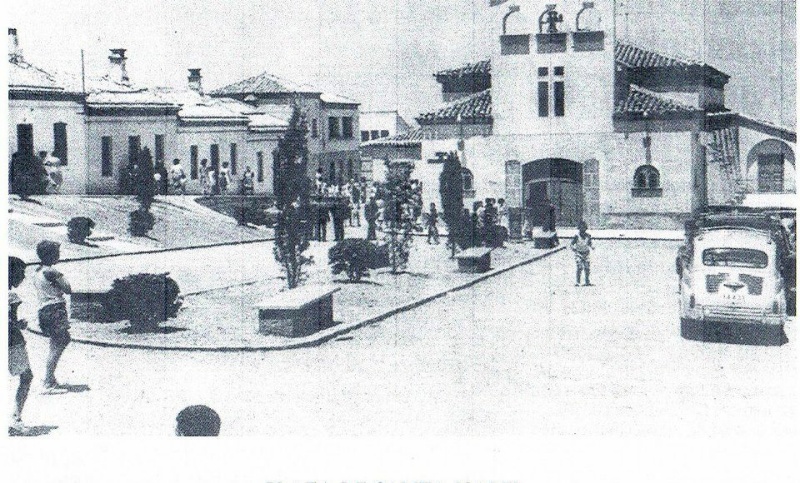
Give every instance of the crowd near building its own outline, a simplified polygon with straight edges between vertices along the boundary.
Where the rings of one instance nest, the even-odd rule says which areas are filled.
[[[208,92],[204,90],[201,68],[189,68],[186,87],[181,89],[139,86],[129,75],[126,65],[128,58],[126,49],[110,49],[108,71],[101,76],[90,75],[78,76],[50,72],[31,63],[22,54],[16,29],[9,28],[9,156],[44,156],[56,160],[63,180],[58,192],[68,194],[116,194],[122,173],[146,146],[156,162],[169,168],[176,158],[187,175],[186,192],[199,194],[204,192],[203,172],[226,169],[234,182],[248,172],[254,193],[268,194],[273,192],[272,177],[273,153],[289,122],[293,103],[298,102],[305,115],[309,131],[309,176],[320,169],[330,184],[339,183],[360,175],[358,102],[265,73]]]
[[[558,225],[574,227],[581,218],[597,228],[678,228],[688,216],[710,205],[729,203],[749,192],[795,192],[795,167],[796,131],[726,108],[725,87],[731,76],[704,62],[670,55],[616,37],[613,1],[523,0],[497,8],[501,33],[489,59],[434,74],[441,87],[443,106],[417,116],[418,128],[395,135],[366,140],[361,145],[362,156],[377,165],[394,160],[410,160],[416,164],[415,175],[423,181],[425,203],[439,200],[438,179],[445,153],[457,152],[463,167],[465,202],[503,197],[510,208],[529,209],[544,205],[555,206]],[[512,222],[512,235],[522,221]]]

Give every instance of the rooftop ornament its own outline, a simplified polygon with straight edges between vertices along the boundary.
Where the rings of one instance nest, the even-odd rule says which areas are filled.
[[[582,26],[580,20],[583,13],[587,10],[594,8],[594,2],[583,2],[581,10],[577,13],[576,18],[576,31],[590,31],[591,29],[590,27]]]
[[[545,24],[547,24],[547,33],[551,34],[559,32],[558,25],[559,23],[563,22],[563,16],[555,10],[556,6],[555,4],[547,4],[545,10],[540,16],[538,21],[539,23],[539,33],[544,33],[543,30]]]
[[[507,35],[507,21],[510,16],[515,13],[520,11],[520,7],[517,5],[511,5],[508,12],[507,12],[503,18],[502,23],[502,29],[503,35]]]

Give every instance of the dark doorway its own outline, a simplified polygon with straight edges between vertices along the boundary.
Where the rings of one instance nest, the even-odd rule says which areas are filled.
[[[758,159],[758,192],[783,192],[784,186],[784,155],[780,153],[772,154],[759,154]]]
[[[17,151],[20,155],[27,156],[32,156],[34,152],[33,143],[33,128],[32,124],[17,124]]]
[[[561,158],[546,158],[526,163],[522,168],[522,176],[526,210],[529,217],[529,221],[532,226],[542,226],[553,222],[548,219],[553,207],[555,216],[555,226],[573,227],[583,219],[583,194],[582,190],[583,166],[577,162]]]

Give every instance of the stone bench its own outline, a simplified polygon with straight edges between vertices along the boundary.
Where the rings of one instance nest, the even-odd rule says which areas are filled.
[[[462,251],[454,256],[458,261],[459,271],[467,273],[483,273],[489,271],[491,268],[491,249],[482,247],[474,247]]]
[[[297,288],[279,293],[257,304],[259,319],[259,333],[266,335],[278,335],[286,337],[301,337],[309,335],[333,325],[333,296],[340,288],[327,285],[311,285]]]
[[[102,285],[88,285],[86,286],[72,286],[73,290],[70,296],[70,316],[75,319],[93,322],[110,322],[112,318],[106,309],[106,301],[111,287]]]

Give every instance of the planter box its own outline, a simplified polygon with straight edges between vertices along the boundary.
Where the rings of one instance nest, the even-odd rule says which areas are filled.
[[[455,258],[458,260],[459,272],[470,273],[483,273],[489,271],[491,268],[491,248],[486,248],[476,247],[467,249],[455,255]]]
[[[333,294],[341,289],[337,287],[327,286],[305,286],[285,291],[263,301],[257,305],[259,320],[259,333],[266,335],[278,335],[286,337],[303,337],[314,333],[333,325]]]
[[[530,52],[530,36],[527,34],[523,34],[519,35],[501,35],[501,55],[528,55]]]
[[[85,289],[78,291],[73,291],[70,297],[70,317],[76,319],[91,322],[111,322],[112,317],[106,308],[109,291],[101,289]]]
[[[567,33],[541,33],[536,35],[537,47],[537,52],[541,54],[566,52],[567,38]]]
[[[573,33],[573,49],[576,51],[600,51],[604,50],[604,31],[578,31]]]

